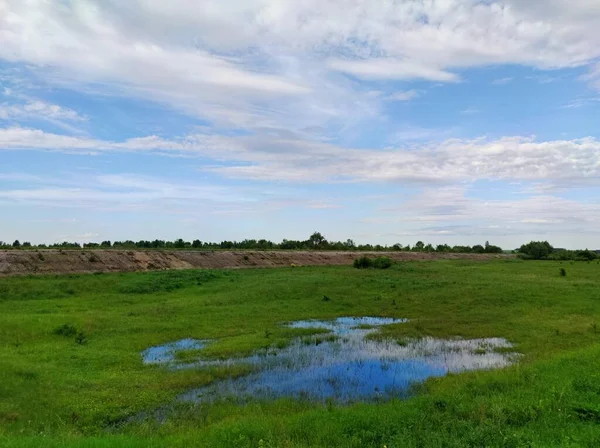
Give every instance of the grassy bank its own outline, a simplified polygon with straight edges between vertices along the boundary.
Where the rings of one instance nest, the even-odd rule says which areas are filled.
[[[509,260],[484,262],[460,261],[409,262],[382,271],[335,267],[170,272],[14,278],[0,278],[0,443],[9,446],[290,446],[399,446],[600,446],[600,265],[593,263],[524,262]],[[206,353],[211,356],[229,356],[284,342],[298,333],[279,327],[280,322],[309,318],[327,318],[348,315],[407,317],[410,322],[386,328],[382,335],[399,339],[420,336],[505,337],[524,355],[519,365],[498,371],[468,373],[427,381],[410,400],[349,406],[323,405],[287,400],[241,406],[225,403],[177,411],[163,424],[129,424],[117,430],[106,430],[128,415],[166,403],[181,392],[233,373],[222,368],[174,372],[141,364],[140,351],[150,346],[184,338],[220,338]],[[68,325],[70,330],[56,332],[62,325]]]

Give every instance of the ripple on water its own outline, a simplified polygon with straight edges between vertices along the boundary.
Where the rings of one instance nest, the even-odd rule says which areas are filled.
[[[190,402],[206,401],[224,398],[249,399],[269,399],[288,396],[313,400],[332,399],[339,402],[376,399],[404,395],[411,384],[428,378],[471,370],[498,368],[511,364],[518,355],[506,352],[512,345],[502,338],[444,340],[433,338],[412,339],[399,342],[391,339],[378,340],[367,338],[381,326],[406,322],[402,319],[367,317],[344,317],[329,321],[312,320],[292,322],[286,325],[293,328],[328,329],[331,334],[297,338],[286,348],[269,350],[270,355],[260,352],[247,357],[229,359],[224,361],[202,360],[193,363],[181,364],[175,362],[175,351],[202,347],[208,342],[189,339],[146,350],[143,355],[145,362],[164,363],[176,368],[200,368],[211,365],[225,365],[246,364],[254,367],[254,372],[245,376],[215,382],[207,386],[186,392],[179,397],[179,401]]]

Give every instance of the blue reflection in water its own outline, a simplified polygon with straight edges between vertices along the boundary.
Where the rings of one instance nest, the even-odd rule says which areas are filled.
[[[144,364],[154,364],[169,363],[175,361],[175,356],[177,352],[186,350],[201,349],[206,345],[207,341],[198,340],[187,338],[171,343],[159,346],[151,347],[141,353]]]
[[[493,349],[512,347],[506,340],[497,338],[464,340],[460,339],[446,340],[427,338],[406,341],[401,344],[393,340],[372,340],[365,337],[376,331],[378,326],[402,323],[407,320],[383,318],[363,317],[359,318],[340,318],[333,321],[300,321],[287,324],[293,328],[323,328],[331,331],[327,334],[294,339],[288,347],[278,350],[272,349],[242,358],[234,358],[224,361],[202,360],[189,364],[169,363],[174,368],[200,368],[204,366],[246,364],[253,366],[257,369],[247,376],[215,382],[205,387],[189,391],[179,397],[181,401],[207,401],[231,397],[242,400],[253,398],[268,399],[286,396],[316,400],[332,399],[339,402],[374,399],[403,395],[411,383],[452,372],[503,367],[514,361],[516,353],[498,353]]]

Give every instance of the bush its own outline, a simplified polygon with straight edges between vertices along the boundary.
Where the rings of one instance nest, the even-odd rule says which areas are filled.
[[[539,260],[544,259],[548,257],[554,252],[554,248],[546,241],[531,241],[530,243],[522,245],[519,250],[520,255],[521,254],[525,256],[523,258]]]
[[[392,260],[388,257],[377,257],[373,260],[364,255],[359,258],[355,259],[353,264],[355,268],[360,269],[374,268],[377,269],[386,269],[392,266]]]
[[[355,268],[360,269],[364,269],[369,268],[373,266],[373,261],[369,258],[366,256],[362,256],[356,259],[355,259],[353,264]]]
[[[373,263],[373,267],[376,269],[386,269],[392,266],[392,260],[388,257],[376,257]]]

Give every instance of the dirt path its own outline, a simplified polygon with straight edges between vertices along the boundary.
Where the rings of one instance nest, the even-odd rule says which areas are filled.
[[[461,259],[484,260],[511,257],[510,255],[419,253],[405,252],[376,252],[294,251],[173,251],[151,250],[147,251],[131,250],[10,250],[0,252],[0,275],[52,274],[100,272],[121,272],[175,269],[212,268],[236,268],[263,267],[323,265],[349,265],[356,258],[362,255],[377,256],[388,256],[397,261],[447,259]]]

